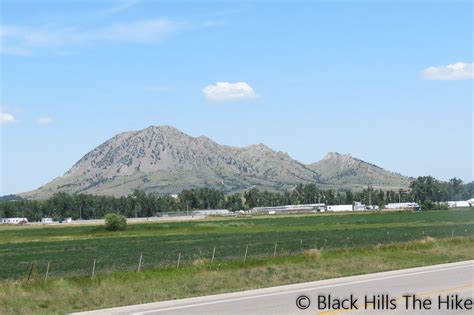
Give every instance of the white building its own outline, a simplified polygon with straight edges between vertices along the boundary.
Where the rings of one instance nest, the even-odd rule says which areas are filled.
[[[353,208],[354,211],[362,211],[367,210],[367,207],[363,204],[360,202],[355,202]]]
[[[349,205],[328,205],[326,209],[328,211],[353,211],[353,205],[351,204]]]
[[[196,210],[192,212],[192,215],[226,215],[230,214],[230,211],[226,209],[208,209],[204,210]]]
[[[390,203],[385,206],[385,209],[394,210],[420,210],[420,208],[421,208],[419,204],[414,202],[406,202],[402,203]]]
[[[447,204],[449,208],[464,207],[470,207],[471,205],[470,201],[469,200],[467,201],[447,201],[446,204]]]
[[[28,219],[26,218],[1,218],[0,221],[1,224],[24,224],[28,223]]]
[[[324,211],[325,209],[325,204],[323,203],[319,203],[317,204],[312,204],[290,205],[281,206],[267,207],[256,207],[252,209],[251,208],[251,212],[256,213],[267,213],[272,214],[286,212],[295,212],[318,211]]]
[[[42,218],[41,221],[41,223],[45,224],[49,224],[53,223],[53,219],[51,218]]]

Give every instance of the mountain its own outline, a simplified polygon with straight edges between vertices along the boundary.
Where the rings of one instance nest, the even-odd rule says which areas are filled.
[[[375,165],[353,157],[349,154],[340,154],[335,152],[331,152],[326,155],[324,159],[318,162],[308,165],[309,168],[318,173],[321,181],[328,185],[339,187],[363,188],[370,185],[376,188],[385,188],[395,189],[408,187],[413,178],[409,178],[397,173],[391,172]]]
[[[32,192],[21,194],[24,198],[44,198],[58,191],[107,195],[126,195],[137,187],[147,192],[156,192],[165,194],[176,193],[186,188],[207,186],[228,192],[242,190],[251,187],[276,190],[286,190],[301,182],[318,182],[317,174],[301,163],[291,158],[288,154],[274,151],[262,144],[239,148],[221,145],[204,136],[192,137],[170,126],[153,126],[143,130],[120,133],[88,153],[75,164],[64,176],[60,177]]]
[[[138,188],[146,192],[154,192],[162,194],[174,194],[186,189],[205,186],[229,192],[255,188],[277,191],[291,190],[297,183],[315,183],[322,187],[334,187],[338,185],[346,188],[359,187],[363,185],[372,184],[383,187],[408,187],[408,179],[346,155],[331,153],[323,160],[315,164],[305,165],[291,158],[288,154],[275,151],[262,144],[239,148],[219,144],[204,136],[192,137],[171,126],[152,126],[143,130],[121,133],[108,140],[82,157],[75,165],[62,176],[31,192],[20,194],[21,198],[43,199],[57,192],[82,193],[119,196],[129,194],[133,189]]]

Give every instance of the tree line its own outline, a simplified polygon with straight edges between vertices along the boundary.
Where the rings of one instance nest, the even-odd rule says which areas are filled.
[[[300,184],[290,191],[280,192],[262,191],[255,188],[240,192],[229,194],[210,188],[199,188],[184,190],[176,198],[135,190],[130,195],[119,197],[82,194],[69,194],[60,192],[45,200],[28,200],[24,199],[5,201],[0,201],[0,217],[25,217],[32,221],[38,221],[44,217],[52,217],[55,221],[70,217],[75,220],[103,218],[106,213],[115,213],[130,217],[149,217],[169,212],[188,212],[198,209],[228,209],[232,211],[247,210],[256,207],[278,206],[294,204],[303,204],[324,203],[328,205],[351,204],[355,202],[382,207],[389,203],[415,201],[421,204],[423,209],[441,209],[445,207],[437,203],[452,200],[466,200],[474,196],[474,182],[464,184],[461,179],[454,178],[446,182],[440,181],[430,176],[419,177],[410,184],[410,190],[388,190],[374,189],[370,186],[360,191],[321,189],[314,184]]]

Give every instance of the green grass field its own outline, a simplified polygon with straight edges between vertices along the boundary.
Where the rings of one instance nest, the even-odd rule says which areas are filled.
[[[125,232],[108,232],[101,226],[29,227],[0,227],[0,279],[17,279],[26,278],[32,263],[35,263],[34,277],[40,278],[45,273],[46,265],[50,261],[50,275],[64,277],[90,274],[94,258],[96,261],[96,273],[136,270],[140,255],[143,254],[143,269],[164,268],[174,266],[180,252],[182,266],[210,260],[215,246],[215,261],[242,261],[248,245],[248,259],[272,257],[277,243],[277,257],[293,255],[312,248],[324,249],[355,248],[372,245],[418,240],[429,236],[434,238],[467,237],[474,236],[474,210],[452,210],[448,211],[369,213],[279,216],[273,217],[237,218],[219,219],[215,218],[197,221],[156,223],[129,225]]]
[[[64,314],[76,311],[98,309],[118,306],[153,302],[266,287],[361,274],[474,259],[474,237],[458,237],[440,240],[427,237],[421,240],[408,242],[341,249],[309,250],[294,256],[283,256],[275,258],[266,258],[250,259],[246,265],[236,261],[227,261],[216,264],[202,264],[187,265],[180,269],[170,268],[147,270],[140,272],[121,272],[101,274],[92,279],[87,277],[52,278],[46,282],[41,279],[34,281],[0,281],[0,313],[5,315],[32,314]]]

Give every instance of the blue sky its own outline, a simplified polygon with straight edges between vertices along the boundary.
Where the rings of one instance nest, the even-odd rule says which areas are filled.
[[[172,125],[193,136],[206,135],[219,143],[237,146],[264,143],[305,163],[318,161],[329,151],[346,153],[409,176],[431,175],[444,180],[457,176],[466,181],[473,181],[473,26],[473,5],[471,1],[202,1],[6,1],[1,2],[0,40],[1,172],[0,195],[31,190],[62,174],[86,153],[118,132],[141,129],[153,125]]]

